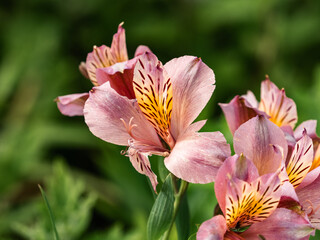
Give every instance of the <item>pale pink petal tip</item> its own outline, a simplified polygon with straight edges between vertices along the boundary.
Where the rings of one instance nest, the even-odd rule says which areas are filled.
[[[227,227],[225,218],[221,215],[218,215],[206,221],[201,224],[198,231],[196,236],[197,240],[223,240],[224,236],[227,231]]]
[[[270,121],[263,116],[256,116],[243,124],[238,128],[234,135],[234,145],[235,153],[239,154],[243,154],[249,159],[253,161],[256,166],[258,170],[260,175],[276,172],[281,166],[282,161],[286,158],[288,149],[288,145],[283,132],[280,128]]]
[[[149,47],[142,45],[138,46],[138,47],[135,52],[135,57],[136,57],[145,53],[146,52],[148,52],[152,53],[152,52]]]
[[[185,56],[173,59],[164,65],[164,68],[171,79],[173,90],[173,108],[171,122],[171,127],[170,131],[176,140],[181,132],[182,133],[197,117],[209,101],[215,88],[215,76],[212,70],[199,58],[191,56]]]
[[[198,133],[191,131],[186,131],[177,141],[169,157],[165,158],[165,164],[169,171],[179,178],[192,183],[206,183],[213,182],[220,167],[225,159],[231,155],[230,148],[221,132],[202,133]]]
[[[229,127],[232,134],[237,130],[239,126],[258,114],[258,110],[251,107],[248,107],[248,103],[246,103],[246,99],[242,97],[238,96],[236,96],[229,102],[231,103],[225,104],[221,103],[219,104],[222,109],[226,119]]]
[[[309,236],[314,233],[314,229],[311,225],[305,218],[293,211],[283,208],[277,208],[274,213],[265,220],[251,225],[249,229],[240,234],[245,239],[251,240],[255,239],[270,239],[287,240],[305,240],[309,239]],[[265,237],[263,238],[259,237],[259,236]]]
[[[58,108],[63,115],[70,116],[82,116],[83,114],[84,105],[89,96],[89,94],[87,93],[81,93],[79,94],[73,94],[62,96],[57,97],[55,100],[57,103]]]

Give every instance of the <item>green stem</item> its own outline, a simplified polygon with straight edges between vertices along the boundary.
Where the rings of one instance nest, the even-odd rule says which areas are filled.
[[[175,192],[175,198],[173,214],[171,220],[170,225],[168,229],[164,234],[162,240],[168,240],[170,235],[171,230],[173,226],[178,212],[181,201],[188,187],[188,182],[181,180],[181,182],[179,190],[177,190],[177,181],[178,179],[172,174],[173,185],[176,191]]]

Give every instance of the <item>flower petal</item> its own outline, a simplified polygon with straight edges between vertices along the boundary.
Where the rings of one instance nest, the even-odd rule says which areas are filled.
[[[286,158],[288,146],[284,135],[283,131],[273,123],[267,119],[263,116],[257,116],[242,124],[234,134],[234,147],[235,151],[238,155],[243,154],[249,159],[253,161],[256,166],[258,170],[260,175],[277,171],[281,166],[282,160]],[[280,148],[283,152],[279,151]]]
[[[303,132],[305,128],[306,131],[308,136],[312,138],[313,140],[315,139],[319,139],[316,132],[317,120],[308,120],[303,122],[295,129],[294,134],[295,139],[298,140],[303,137]]]
[[[221,210],[226,215],[225,209],[226,197],[226,193],[229,180],[228,175],[232,177],[236,177],[242,180],[250,183],[254,180],[259,177],[258,171],[254,164],[243,156],[239,157],[238,155],[231,156],[233,157],[228,157],[218,171],[214,187],[215,191],[215,194]]]
[[[126,43],[125,31],[123,27],[122,29],[123,22],[119,24],[117,33],[115,35],[114,33],[113,40],[111,46],[111,53],[116,62],[121,62],[126,61],[128,60],[128,56],[127,52]]]
[[[232,134],[237,130],[240,125],[244,123],[248,120],[257,115],[259,111],[257,109],[249,107],[244,98],[239,96],[235,96],[228,104],[219,104],[223,111],[229,127]]]
[[[209,100],[215,88],[215,77],[213,71],[198,58],[190,56],[185,56],[173,59],[164,65],[164,68],[167,72],[171,80],[173,88],[173,106],[171,122],[171,132],[174,138],[177,139],[179,134],[183,132],[196,118],[198,116]]]
[[[135,55],[134,56],[136,57],[145,53],[145,52],[149,52],[152,53],[152,52],[149,48],[149,47],[142,45],[138,46],[138,47],[135,52]]]
[[[250,228],[241,234],[241,236],[248,240],[264,239],[291,240],[305,240],[309,239],[310,234],[314,233],[314,230],[308,221],[304,218],[298,214],[293,211],[283,208],[277,208],[272,215],[262,222],[257,223],[253,224]],[[263,236],[263,238],[258,236]]]
[[[135,58],[125,62],[117,63],[109,67],[104,68],[100,68],[96,70],[96,78],[98,85],[101,85],[109,80],[111,88],[115,89],[118,94],[128,97],[130,99],[134,99],[135,95],[133,89],[133,82],[132,84],[133,78],[134,66],[135,66],[137,59],[138,58]]]
[[[94,89],[90,92],[90,96],[85,105],[84,112],[85,120],[91,132],[96,136],[107,142],[119,145],[128,145],[128,140],[133,137],[135,139],[150,145],[162,146],[160,141],[156,133],[153,128],[144,117],[140,111],[134,100],[130,100],[126,97],[117,94],[115,90],[111,88],[108,82]]]
[[[165,164],[168,170],[178,177],[186,181],[194,183],[208,183],[214,181],[219,168],[227,157],[230,156],[230,148],[221,132],[212,132],[198,133],[191,130],[188,130],[179,137],[170,155],[165,160]]]
[[[227,227],[225,218],[221,215],[218,215],[206,221],[201,224],[197,233],[197,240],[224,240],[224,236],[227,230]]]
[[[318,177],[311,183],[303,188],[297,188],[296,190],[301,204],[302,204],[303,208],[307,213],[312,224],[312,225],[318,229],[320,229],[320,175],[318,175]]]
[[[140,153],[134,149],[130,148],[128,150],[128,155],[133,166],[140,174],[144,174],[145,175],[149,178],[155,192],[156,192],[156,187],[158,183],[157,178],[157,177],[151,169],[150,163],[148,158],[147,154]]]
[[[229,229],[246,227],[251,225],[254,223],[263,221],[274,212],[278,205],[282,193],[280,180],[277,173],[266,174],[256,179],[251,183],[249,183],[239,179],[230,177],[227,188],[226,197],[226,218]]]
[[[304,135],[296,144],[292,154],[287,164],[286,170],[287,170],[288,175],[290,183],[295,187],[299,186],[299,185],[306,176],[310,169],[312,165],[313,159],[313,143],[310,137],[306,135],[306,132],[304,132]]]
[[[62,96],[57,97],[55,100],[57,103],[58,108],[63,115],[70,116],[81,116],[83,115],[83,111],[84,105],[89,96],[89,94],[87,93],[82,93],[78,94],[73,94]]]
[[[140,56],[134,70],[133,87],[137,102],[143,114],[153,126],[160,137],[172,148],[175,142],[170,132],[170,128],[172,109],[172,104],[174,100],[172,93],[172,85],[171,80],[163,68],[161,63],[153,53],[146,52],[146,53]]]
[[[258,109],[259,103],[256,98],[252,91],[248,90],[250,91],[247,91],[247,94],[240,96],[243,98],[247,101],[247,105],[253,108],[254,108]]]
[[[122,27],[122,22],[118,27],[118,31],[113,37],[111,48],[107,47],[108,46],[103,45],[99,47],[94,46],[92,52],[87,55],[86,66],[87,72],[91,81],[95,86],[99,85],[96,78],[96,69],[108,67],[113,65],[116,63],[121,62],[128,61],[128,59],[125,38],[125,31]]]
[[[280,127],[288,125],[294,128],[297,121],[297,112],[295,103],[291,98],[286,97],[284,89],[280,90],[279,91],[278,87],[267,78],[267,80],[263,81],[261,85],[261,99],[259,107],[259,110],[266,112],[270,116],[270,120]]]

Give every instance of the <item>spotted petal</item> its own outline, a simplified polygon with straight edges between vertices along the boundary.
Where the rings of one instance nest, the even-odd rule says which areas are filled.
[[[231,178],[228,183],[226,199],[226,218],[229,229],[246,227],[256,222],[260,222],[266,219],[276,208],[279,202],[282,193],[281,188],[280,180],[276,174],[267,174],[260,177],[251,183],[246,182],[236,178]]]
[[[128,155],[133,166],[140,174],[144,174],[145,175],[149,178],[155,192],[156,192],[156,187],[158,183],[157,178],[157,177],[151,169],[150,163],[148,158],[147,154],[136,151],[135,149],[129,148],[128,151]]]
[[[226,193],[229,179],[228,176],[235,177],[246,182],[250,183],[259,177],[258,171],[254,164],[243,156],[235,155],[230,157],[225,160],[223,164],[218,171],[214,187],[216,197],[218,201],[220,207],[225,216]]]
[[[290,126],[294,128],[297,121],[297,115],[296,106],[293,100],[287,97],[286,97],[284,89],[279,90],[277,86],[274,84],[267,78],[267,80],[263,81],[261,85],[261,99],[259,107],[259,110],[266,112],[270,116],[270,120],[280,127],[283,126]]]
[[[306,176],[310,169],[312,165],[313,159],[313,144],[311,138],[307,136],[305,132],[303,137],[296,143],[294,150],[288,163],[286,168],[288,175],[290,183],[295,187],[299,186],[299,185]]]
[[[133,87],[136,98],[142,112],[146,118],[153,126],[160,137],[172,148],[174,144],[174,140],[171,135],[170,130],[170,126],[172,110],[172,103],[173,99],[172,92],[172,85],[171,80],[165,72],[161,63],[154,54],[147,52],[139,57],[139,58],[134,71]]]
[[[114,65],[115,63],[127,61],[128,59],[125,40],[125,31],[122,27],[122,22],[118,28],[118,32],[114,35],[112,43],[111,48],[107,47],[108,46],[103,45],[99,47],[94,46],[93,51],[88,54],[86,61],[86,66],[87,72],[91,81],[95,87],[99,85],[96,78],[96,69],[108,67]]]

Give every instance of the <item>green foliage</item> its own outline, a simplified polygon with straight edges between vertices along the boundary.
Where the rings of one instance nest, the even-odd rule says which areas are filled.
[[[58,233],[61,239],[78,239],[87,227],[90,220],[91,210],[94,204],[96,198],[93,194],[85,195],[85,187],[83,182],[74,180],[72,176],[68,172],[63,164],[57,162],[54,167],[54,172],[52,177],[47,181],[48,196],[47,198],[50,203],[55,225]],[[52,219],[50,215],[48,215],[47,206],[42,205],[42,214],[36,214],[28,219],[28,222],[24,223],[16,223],[14,226],[15,231],[27,239],[40,240],[52,239],[54,235],[52,227]],[[55,237],[54,239],[59,239]]]
[[[151,210],[147,226],[147,234],[148,240],[158,240],[164,233],[168,228],[173,215],[174,203],[175,198],[174,197],[174,192],[172,186],[172,182],[171,175],[168,175],[156,200]]]

